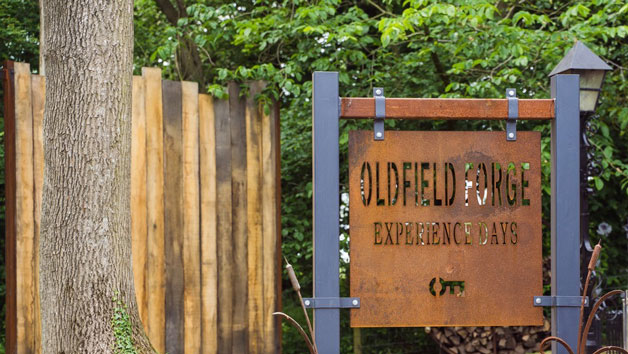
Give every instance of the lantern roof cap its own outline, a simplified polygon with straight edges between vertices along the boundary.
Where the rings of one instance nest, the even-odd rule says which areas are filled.
[[[588,48],[585,44],[578,40],[575,45],[571,48],[549,75],[550,77],[563,72],[574,69],[587,70],[612,70],[612,68],[598,56]]]

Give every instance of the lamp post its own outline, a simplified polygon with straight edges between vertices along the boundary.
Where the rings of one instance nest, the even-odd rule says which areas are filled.
[[[588,178],[596,168],[589,160],[590,156],[589,151],[590,145],[587,134],[590,129],[590,120],[593,116],[596,108],[605,75],[612,68],[581,42],[577,41],[550,74],[550,77],[561,74],[579,74],[579,91],[580,99],[579,103],[580,115],[580,131],[581,139],[579,148],[580,152],[580,240],[581,276],[587,272],[586,267],[589,261],[592,249],[589,238],[589,227],[588,196],[592,191],[588,186]],[[590,345],[597,347],[600,338],[596,338]],[[591,297],[591,288],[589,293],[583,295]],[[587,341],[587,348],[590,342]]]
[[[575,44],[552,71],[549,76],[551,77],[558,74],[576,74],[580,75],[580,113],[593,113],[596,107],[606,71],[612,70],[607,64],[580,41]]]

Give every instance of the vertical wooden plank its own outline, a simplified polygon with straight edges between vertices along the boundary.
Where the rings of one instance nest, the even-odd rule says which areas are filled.
[[[245,101],[239,97],[240,90],[237,83],[231,82],[229,86],[229,94],[231,135],[232,209],[232,228],[234,255],[234,291],[236,295],[234,300],[233,339],[233,352],[238,353],[248,352],[248,331],[247,326],[248,322],[247,305],[248,300],[247,289],[247,230],[246,187],[246,135],[245,112]]]
[[[14,62],[5,60],[3,69],[4,77],[3,81],[4,97],[4,135],[5,157],[5,272],[6,276],[5,281],[6,290],[5,305],[6,310],[5,325],[5,349],[7,353],[17,353],[17,333],[16,264],[16,189],[15,112],[15,97]]]
[[[184,287],[184,353],[201,353],[201,297],[200,224],[200,205],[199,146],[199,118],[198,95],[198,84],[194,82],[182,82],[182,91],[183,167],[183,255]]]
[[[229,102],[225,100],[214,100],[216,153],[217,227],[218,290],[218,353],[225,354],[232,353],[233,337],[232,333],[234,296],[243,296],[234,292],[233,279],[235,274],[234,253],[232,238],[232,195],[231,172],[231,144],[230,121]]]
[[[162,95],[161,72],[158,68],[142,68],[142,75],[145,81],[146,117],[146,182],[147,194],[146,198],[147,204],[147,246],[148,244],[146,282],[148,322],[147,331],[150,341],[158,352],[165,352],[165,272],[164,249],[164,205],[163,126]]]
[[[163,110],[164,124],[164,192],[165,216],[164,223],[166,278],[166,296],[165,300],[166,322],[165,334],[166,338],[166,352],[171,353],[182,353],[184,346],[184,310],[183,306],[184,284],[183,259],[183,191],[182,140],[182,99],[181,82],[164,80],[162,85],[164,106]]]
[[[146,282],[147,234],[147,227],[146,164],[146,123],[145,82],[143,76],[133,76],[132,93],[132,130],[131,153],[131,219],[132,241],[132,264],[134,275],[134,283],[139,314],[145,328],[148,328],[148,316]]]
[[[33,278],[34,318],[34,325],[32,333],[34,337],[34,346],[38,354],[41,350],[41,323],[39,293],[39,244],[43,183],[44,166],[43,145],[43,124],[45,97],[45,77],[37,75],[31,75],[33,129],[32,133],[33,145],[33,166],[34,188],[34,252]]]
[[[281,142],[280,107],[279,102],[275,101],[272,106],[271,111],[274,126],[272,130],[274,132],[273,141],[273,151],[275,159],[274,179],[275,183],[275,221],[276,229],[274,234],[276,235],[275,246],[275,261],[274,265],[275,271],[275,309],[271,311],[281,311],[282,307],[282,251],[281,208]],[[281,322],[278,318],[274,318],[274,344],[272,348],[274,352],[282,352],[282,337]],[[268,315],[272,316],[272,312]]]
[[[272,313],[278,310],[279,293],[278,288],[278,278],[280,261],[278,255],[280,251],[279,244],[279,176],[279,134],[278,110],[275,106],[269,114],[264,114],[262,118],[262,200],[263,250],[264,318],[265,322],[264,329],[264,342],[265,352],[277,352],[279,348],[278,333],[278,322],[273,318]]]
[[[261,81],[251,83],[249,90],[249,95],[246,101],[246,138],[247,212],[248,258],[248,319],[249,353],[264,353],[263,333],[264,321],[263,264],[262,254],[263,250],[262,235],[262,219],[261,214],[262,202],[261,193],[262,185],[261,162],[261,124],[262,113],[254,98],[263,89]]]
[[[217,353],[218,345],[218,332],[217,328],[218,304],[216,236],[217,232],[216,187],[216,134],[213,99],[208,95],[200,94],[199,99],[199,129],[200,151],[200,177],[201,229],[201,326],[202,352],[210,354]]]
[[[22,63],[15,63],[15,131],[16,181],[16,258],[17,342],[17,353],[30,353],[35,351],[34,334],[35,313],[34,280],[33,274],[39,270],[35,269],[34,226],[34,207],[33,144],[32,135],[33,131],[30,65]]]

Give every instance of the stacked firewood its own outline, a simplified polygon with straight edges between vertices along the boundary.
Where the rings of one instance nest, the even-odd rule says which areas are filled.
[[[479,353],[488,354],[492,353],[503,354],[518,354],[539,352],[541,341],[550,335],[550,323],[546,317],[543,326],[533,327],[520,326],[514,327],[444,327],[440,328],[430,327],[425,328],[426,332],[438,343],[443,351],[450,354],[464,354]],[[543,284],[549,284],[550,278],[551,260],[547,256],[543,261]]]
[[[543,326],[535,327],[439,327],[426,327],[425,330],[440,346],[443,352],[451,354],[464,354],[479,353],[488,354],[492,353],[503,354],[513,354],[534,353],[539,351],[541,342],[546,337],[550,336],[550,325],[549,321],[546,317],[543,322]],[[543,284],[549,284],[550,278],[551,261],[549,257],[543,258]]]
[[[461,327],[425,328],[426,332],[440,345],[444,352],[456,354],[467,354],[476,353],[489,354],[493,353],[504,354],[520,354],[534,352],[538,352],[540,343],[545,337],[549,336],[550,325],[546,318],[544,326],[534,327],[526,327],[522,326],[514,327]]]

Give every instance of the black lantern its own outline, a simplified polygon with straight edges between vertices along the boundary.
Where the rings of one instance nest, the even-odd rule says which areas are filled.
[[[580,74],[580,112],[594,112],[596,107],[606,71],[612,70],[607,64],[580,41],[576,43],[559,63],[552,71],[549,76],[553,76],[559,74]]]

